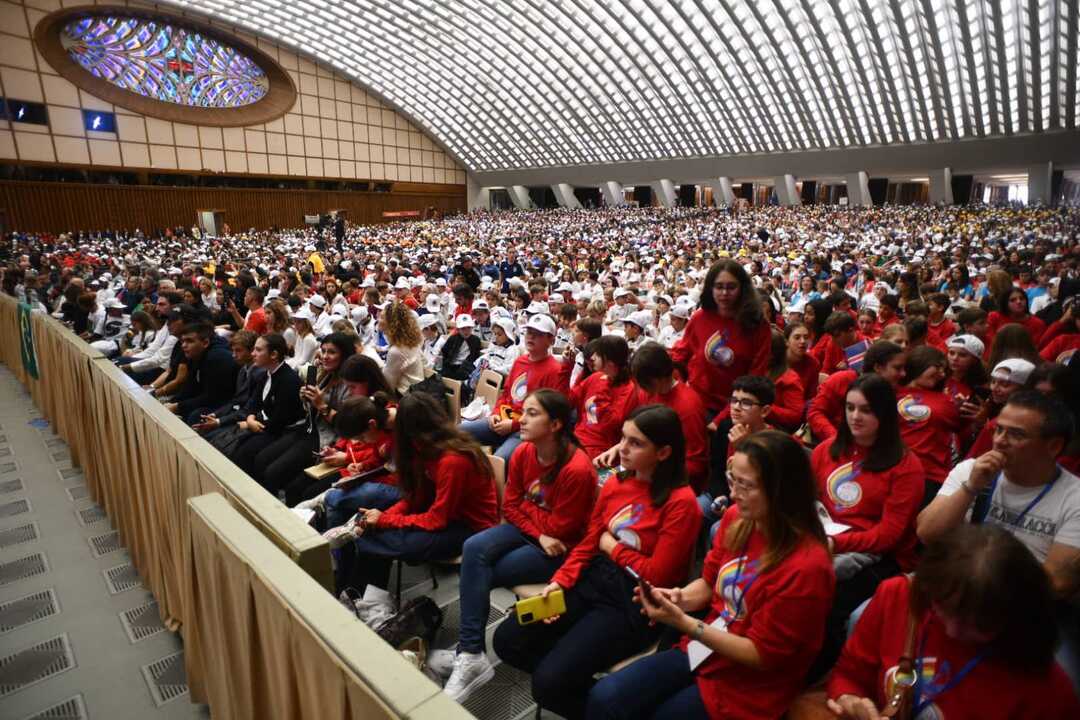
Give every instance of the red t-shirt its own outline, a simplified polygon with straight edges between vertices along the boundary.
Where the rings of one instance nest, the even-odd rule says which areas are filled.
[[[858,375],[854,370],[846,370],[835,373],[819,386],[817,394],[810,403],[807,414],[807,420],[816,440],[822,441],[835,435],[843,417],[845,400],[848,388]]]
[[[503,386],[497,406],[510,406],[514,412],[520,414],[524,400],[530,392],[543,388],[551,388],[565,394],[569,393],[567,374],[563,373],[563,363],[550,355],[537,362],[532,361],[527,355],[521,355],[514,362]],[[520,427],[518,421],[514,420],[512,429],[516,432]]]
[[[944,318],[938,323],[929,322],[929,328],[937,334],[937,336],[946,341],[957,333],[957,328],[954,322],[948,318]]]
[[[358,464],[362,472],[384,465],[391,457],[393,445],[393,433],[386,431],[378,431],[374,442],[341,438],[335,442],[334,447],[338,450],[346,453],[348,464]],[[397,485],[397,476],[393,473],[383,473],[371,478],[372,481],[393,485]],[[345,469],[340,476],[343,479],[353,476]]]
[[[808,402],[816,396],[819,385],[821,371],[819,362],[808,353],[797,363],[789,365],[789,369],[794,370],[799,376],[803,387],[805,400]]]
[[[669,393],[662,395],[643,396],[640,404],[657,403],[663,404],[674,410],[679,417],[683,430],[686,447],[685,460],[687,474],[696,493],[701,493],[708,478],[709,456],[709,440],[706,428],[706,410],[697,393],[688,384],[676,382]]]
[[[769,325],[763,321],[756,329],[747,331],[734,319],[724,318],[714,312],[698,309],[692,314],[681,339],[669,352],[675,361],[688,363],[689,383],[698,393],[708,409],[718,411],[723,410],[729,402],[732,384],[737,377],[744,375],[766,375],[770,359],[771,333]]]
[[[776,396],[768,418],[772,422],[790,430],[796,429],[802,421],[805,409],[805,403],[803,386],[798,374],[793,369],[788,369],[774,381]]]
[[[819,362],[822,372],[830,375],[841,370],[847,369],[846,355],[843,349],[831,335],[826,334],[809,353]]]
[[[1046,324],[1036,316],[1028,314],[1023,320],[1012,319],[995,310],[988,314],[987,323],[987,349],[991,346],[994,337],[1001,327],[1007,324],[1020,324],[1026,328],[1037,347],[1046,328]]]
[[[536,446],[526,440],[515,450],[510,460],[503,505],[503,514],[506,520],[531,537],[538,538],[542,534],[559,539],[570,549],[583,537],[596,495],[597,474],[586,454],[579,447],[553,480],[547,484],[540,483],[551,467],[541,465],[537,457]]]
[[[377,524],[378,528],[411,528],[430,531],[444,530],[452,521],[463,521],[473,530],[478,532],[498,524],[500,519],[494,479],[477,471],[470,456],[447,450],[436,459],[425,463],[425,474],[421,485],[414,494],[408,495],[381,514]]]
[[[897,408],[900,418],[900,427],[903,441],[919,458],[925,472],[926,479],[938,484],[943,482],[951,468],[952,437],[964,427],[955,404],[946,393],[909,387],[899,390]]]
[[[724,541],[727,529],[738,519],[738,507],[732,507],[725,513],[713,545],[706,558],[702,578],[714,589],[706,622],[711,623],[722,614],[729,618],[727,632],[752,640],[763,667],[754,669],[713,652],[695,671],[696,683],[710,717],[740,720],[780,717],[805,686],[805,676],[822,645],[825,620],[833,600],[835,584],[832,559],[824,545],[806,537],[779,563],[763,571],[759,569],[766,546],[764,536],[757,530],[752,531],[744,548],[737,550],[727,548]],[[690,639],[683,637],[680,645],[684,653]]]
[[[1061,364],[1067,364],[1070,360],[1075,352],[1080,348],[1080,334],[1075,333],[1071,334],[1060,335],[1052,340],[1041,349],[1039,355],[1048,362],[1055,362]]]
[[[266,317],[266,313],[263,306],[249,311],[245,319],[244,329],[254,332],[259,335],[263,335],[267,333],[268,329],[268,322]]]
[[[586,535],[573,549],[551,580],[564,588],[572,588],[588,563],[599,553],[599,540],[604,531],[610,532],[619,542],[610,557],[619,567],[631,567],[642,577],[656,587],[672,587],[685,580],[702,517],[695,495],[689,485],[674,489],[663,506],[654,507],[649,493],[650,484],[633,477],[621,481],[613,477],[605,483],[593,508]]]
[[[1063,670],[1053,661],[1049,668],[1028,672],[1007,665],[990,653],[961,680],[936,696],[919,717],[955,720],[990,718],[1007,718],[1011,720],[1071,720],[1080,716],[1080,702]],[[827,683],[827,695],[834,699],[845,694],[871,698],[877,707],[883,707],[893,689],[899,658],[904,652],[910,608],[910,582],[906,575],[887,579],[880,585],[847,641],[842,654]],[[922,670],[932,685],[943,686],[961,669],[980,653],[979,648],[947,636],[942,622],[931,611],[916,624],[915,648],[923,647]]]
[[[922,465],[913,452],[906,452],[898,464],[886,470],[870,471],[863,468],[867,450],[856,444],[834,461],[830,449],[837,438],[833,437],[817,446],[811,455],[811,463],[821,501],[836,522],[852,526],[849,530],[833,537],[835,553],[856,552],[892,555],[906,572],[915,566],[916,537],[914,523],[924,491]]]
[[[620,441],[623,422],[632,410],[642,403],[637,386],[630,380],[614,388],[604,373],[594,372],[570,391],[569,398],[579,414],[573,433],[591,460]]]

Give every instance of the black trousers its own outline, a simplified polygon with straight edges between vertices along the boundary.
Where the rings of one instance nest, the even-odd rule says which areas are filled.
[[[261,485],[274,494],[294,481],[298,475],[302,475],[305,468],[319,463],[313,454],[315,447],[305,427],[301,427],[284,431],[278,439],[261,449],[253,458],[251,476]]]

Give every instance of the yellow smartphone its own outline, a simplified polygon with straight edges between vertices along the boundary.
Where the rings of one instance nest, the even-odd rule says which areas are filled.
[[[527,625],[551,617],[565,613],[566,608],[563,590],[558,590],[550,593],[546,598],[540,595],[520,600],[515,604],[515,611],[519,625]]]

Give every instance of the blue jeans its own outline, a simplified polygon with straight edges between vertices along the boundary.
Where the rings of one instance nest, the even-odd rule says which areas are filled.
[[[464,542],[473,532],[464,522],[453,522],[442,530],[430,531],[411,528],[392,528],[370,530],[341,550],[347,551],[339,556],[339,572],[344,583],[351,584],[362,592],[369,583],[385,590],[388,586],[392,561],[398,559],[407,562],[424,562],[434,560],[448,560],[460,554]]]
[[[703,515],[702,530],[708,534],[707,538],[708,542],[707,549],[712,547],[715,536],[720,526],[720,517],[715,514],[712,510],[712,504],[715,498],[709,491],[706,491],[697,496],[697,501]]]
[[[327,491],[325,501],[328,528],[336,527],[345,524],[360,508],[385,510],[401,499],[401,490],[396,486],[373,481],[369,481],[346,490],[332,488]]]
[[[476,420],[462,422],[460,428],[483,445],[488,445],[494,448],[494,454],[509,463],[512,453],[522,441],[519,432],[513,432],[505,436],[499,435],[490,428],[487,417],[483,417]]]
[[[494,587],[507,587],[529,583],[547,582],[565,558],[549,556],[514,525],[502,524],[478,533],[469,538],[463,546],[463,560],[460,572],[460,630],[458,648],[460,652],[479,653],[485,650],[485,627],[490,605],[490,590]]]
[[[709,715],[704,704],[686,655],[680,649],[671,649],[640,659],[623,669],[600,680],[589,692],[585,716],[591,720],[619,720],[633,718],[641,718],[681,720],[708,719]]]

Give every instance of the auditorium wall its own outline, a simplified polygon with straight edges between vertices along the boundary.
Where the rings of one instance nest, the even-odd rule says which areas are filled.
[[[40,56],[31,39],[34,27],[47,14],[64,6],[93,4],[88,0],[0,0],[0,96],[47,104],[50,125],[0,121],[0,162],[49,163],[142,171],[179,171],[414,183],[401,201],[419,194],[431,199],[442,194],[454,205],[459,194],[464,208],[465,170],[408,119],[344,77],[272,42],[252,37],[216,20],[210,23],[255,45],[280,63],[294,81],[298,94],[293,107],[285,116],[264,124],[231,128],[190,125],[144,116],[98,99],[63,78]],[[241,200],[238,215],[225,218],[235,227],[249,225],[247,211],[260,202],[271,212],[279,202],[291,202],[310,211],[350,207],[350,200],[326,197],[331,204],[310,208],[307,201],[282,199],[297,194],[309,198],[304,191],[293,191],[286,195],[268,195],[262,200]],[[202,208],[221,207],[222,198],[247,198],[252,191],[201,191],[169,188],[162,193],[199,197],[191,201]],[[107,133],[84,130],[81,109],[115,112],[118,131]],[[397,202],[384,198],[351,200],[356,209],[386,203],[386,209],[422,209],[423,205],[394,206]],[[102,4],[160,8],[163,12],[179,12],[171,6],[115,1]],[[85,187],[68,193],[70,203],[78,203]],[[14,226],[16,208],[8,203],[8,220]],[[190,213],[170,222],[191,222]],[[291,214],[285,224],[297,224],[299,217]],[[189,201],[176,198],[176,207]]]

